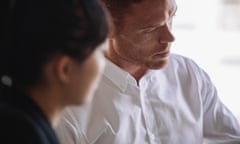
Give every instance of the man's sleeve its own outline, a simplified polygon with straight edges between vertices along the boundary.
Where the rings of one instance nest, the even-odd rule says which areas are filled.
[[[240,127],[239,122],[229,110],[220,100],[218,96],[216,88],[215,88],[207,74],[203,72],[203,78],[205,78],[205,80],[202,91],[203,95],[203,126],[204,130],[203,132],[205,140],[205,144],[240,144]]]
[[[75,128],[70,121],[67,120],[69,119],[63,118],[62,118],[58,124],[58,125],[55,129],[61,144],[87,144],[80,130],[79,131],[76,126]]]

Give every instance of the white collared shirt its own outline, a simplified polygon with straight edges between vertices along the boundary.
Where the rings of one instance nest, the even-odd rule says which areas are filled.
[[[139,82],[139,86],[132,76],[107,60],[107,65],[104,76],[96,93],[92,103],[82,107],[74,107],[66,109],[64,116],[56,130],[62,144],[204,144],[240,144],[240,127],[238,122],[231,113],[220,101],[217,95],[217,92],[206,73],[196,65],[193,61],[181,56],[171,54],[170,61],[166,68],[159,70],[150,70]]]

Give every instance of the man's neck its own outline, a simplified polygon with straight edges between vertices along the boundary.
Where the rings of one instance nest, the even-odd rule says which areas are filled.
[[[113,63],[122,69],[126,71],[134,77],[137,82],[138,84],[139,82],[139,80],[146,74],[149,69],[145,67],[134,64],[126,60],[119,57],[115,52],[110,50],[106,54],[105,52],[105,57]]]

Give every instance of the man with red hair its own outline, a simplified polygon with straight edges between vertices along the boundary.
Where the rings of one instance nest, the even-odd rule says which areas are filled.
[[[177,6],[174,0],[102,0],[105,4],[111,15],[112,27],[112,31],[109,37],[109,48],[105,53],[107,64],[104,76],[92,103],[84,107],[67,109],[61,124],[57,130],[63,144],[152,144],[240,144],[240,127],[238,122],[227,108],[222,103],[219,99],[215,88],[207,74],[191,60],[185,57],[170,53],[171,44],[175,40],[171,31],[173,18],[177,10]]]

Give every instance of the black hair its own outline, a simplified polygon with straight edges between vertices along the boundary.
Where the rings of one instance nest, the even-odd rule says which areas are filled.
[[[106,39],[108,32],[108,23],[106,14],[104,9],[97,0],[17,0],[2,0],[7,2],[7,10],[1,20],[0,66],[0,74],[1,82],[7,79],[11,80],[11,85],[18,87],[25,87],[33,85],[41,79],[43,71],[43,67],[51,58],[57,54],[65,54],[78,61],[78,62],[82,62],[94,51],[96,47]],[[3,87],[3,82],[0,85]]]

